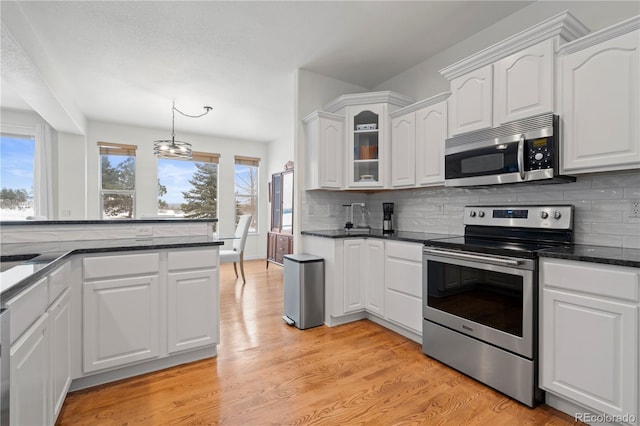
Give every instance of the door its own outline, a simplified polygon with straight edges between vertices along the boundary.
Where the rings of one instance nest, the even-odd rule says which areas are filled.
[[[447,137],[447,102],[441,102],[419,110],[415,114],[415,142],[416,148],[415,152],[416,172],[416,177],[418,185],[438,185],[444,183],[444,153],[445,141]]]
[[[392,131],[391,142],[391,169],[392,175],[391,184],[395,187],[415,186],[416,145],[415,128],[415,118],[416,116],[414,112],[392,119],[391,124]]]
[[[365,295],[362,277],[362,262],[364,239],[350,239],[344,241],[344,298],[343,313],[348,313],[365,309]]]
[[[70,290],[68,290],[49,308],[51,347],[51,363],[52,399],[52,408],[54,419],[58,415],[62,406],[71,382],[71,321]]]
[[[363,285],[366,290],[366,310],[384,316],[384,300],[385,268],[384,241],[369,239],[365,239],[363,248],[364,252],[362,267],[362,271]]]

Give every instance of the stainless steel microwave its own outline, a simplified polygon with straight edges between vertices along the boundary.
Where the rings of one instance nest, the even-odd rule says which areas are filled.
[[[559,175],[559,116],[549,113],[514,122],[499,127],[468,133],[445,140],[445,186],[472,186],[541,181],[539,183],[549,183],[575,181],[575,178]]]

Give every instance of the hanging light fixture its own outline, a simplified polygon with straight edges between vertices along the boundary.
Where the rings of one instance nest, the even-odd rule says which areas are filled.
[[[158,140],[154,141],[154,154],[157,158],[191,160],[192,156],[192,151],[191,144],[187,142],[175,140],[175,112],[177,111],[182,115],[191,118],[199,118],[209,113],[213,108],[209,106],[204,106],[205,112],[199,115],[190,115],[184,113],[175,107],[175,102],[172,102],[172,136],[170,140]]]

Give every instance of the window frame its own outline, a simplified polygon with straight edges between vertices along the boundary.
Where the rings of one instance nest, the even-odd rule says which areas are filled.
[[[136,160],[136,154],[137,146],[133,145],[98,141],[97,145],[98,147],[98,177],[100,216],[101,220],[127,220],[136,219],[137,203],[136,191],[137,183],[137,161],[135,162],[134,179],[134,188],[131,190],[115,189],[103,189],[102,158],[103,155],[112,156],[123,156],[132,157]],[[105,197],[109,195],[132,195],[132,206],[131,219],[123,219],[105,217],[104,205]]]
[[[255,198],[255,211],[253,215],[252,222],[254,226],[253,230],[250,228],[248,233],[252,235],[256,235],[260,234],[260,222],[258,219],[260,195],[260,181],[259,177],[260,173],[260,159],[261,158],[235,155],[234,158],[234,222],[237,226],[239,219],[236,207],[239,196],[245,198]],[[255,167],[256,171],[255,180],[255,194],[239,194],[236,192],[237,172],[236,166],[242,166]]]

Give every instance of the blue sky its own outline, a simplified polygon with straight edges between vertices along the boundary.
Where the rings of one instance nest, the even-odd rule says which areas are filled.
[[[4,188],[17,189],[25,189],[31,193],[33,186],[33,175],[34,145],[33,138],[8,135],[2,135],[0,138],[0,186]]]
[[[195,163],[188,161],[166,160],[158,160],[158,176],[161,184],[167,186],[167,193],[160,198],[170,204],[180,203],[185,202],[181,192],[186,192],[191,188],[191,184],[188,182],[192,177],[196,171]]]

